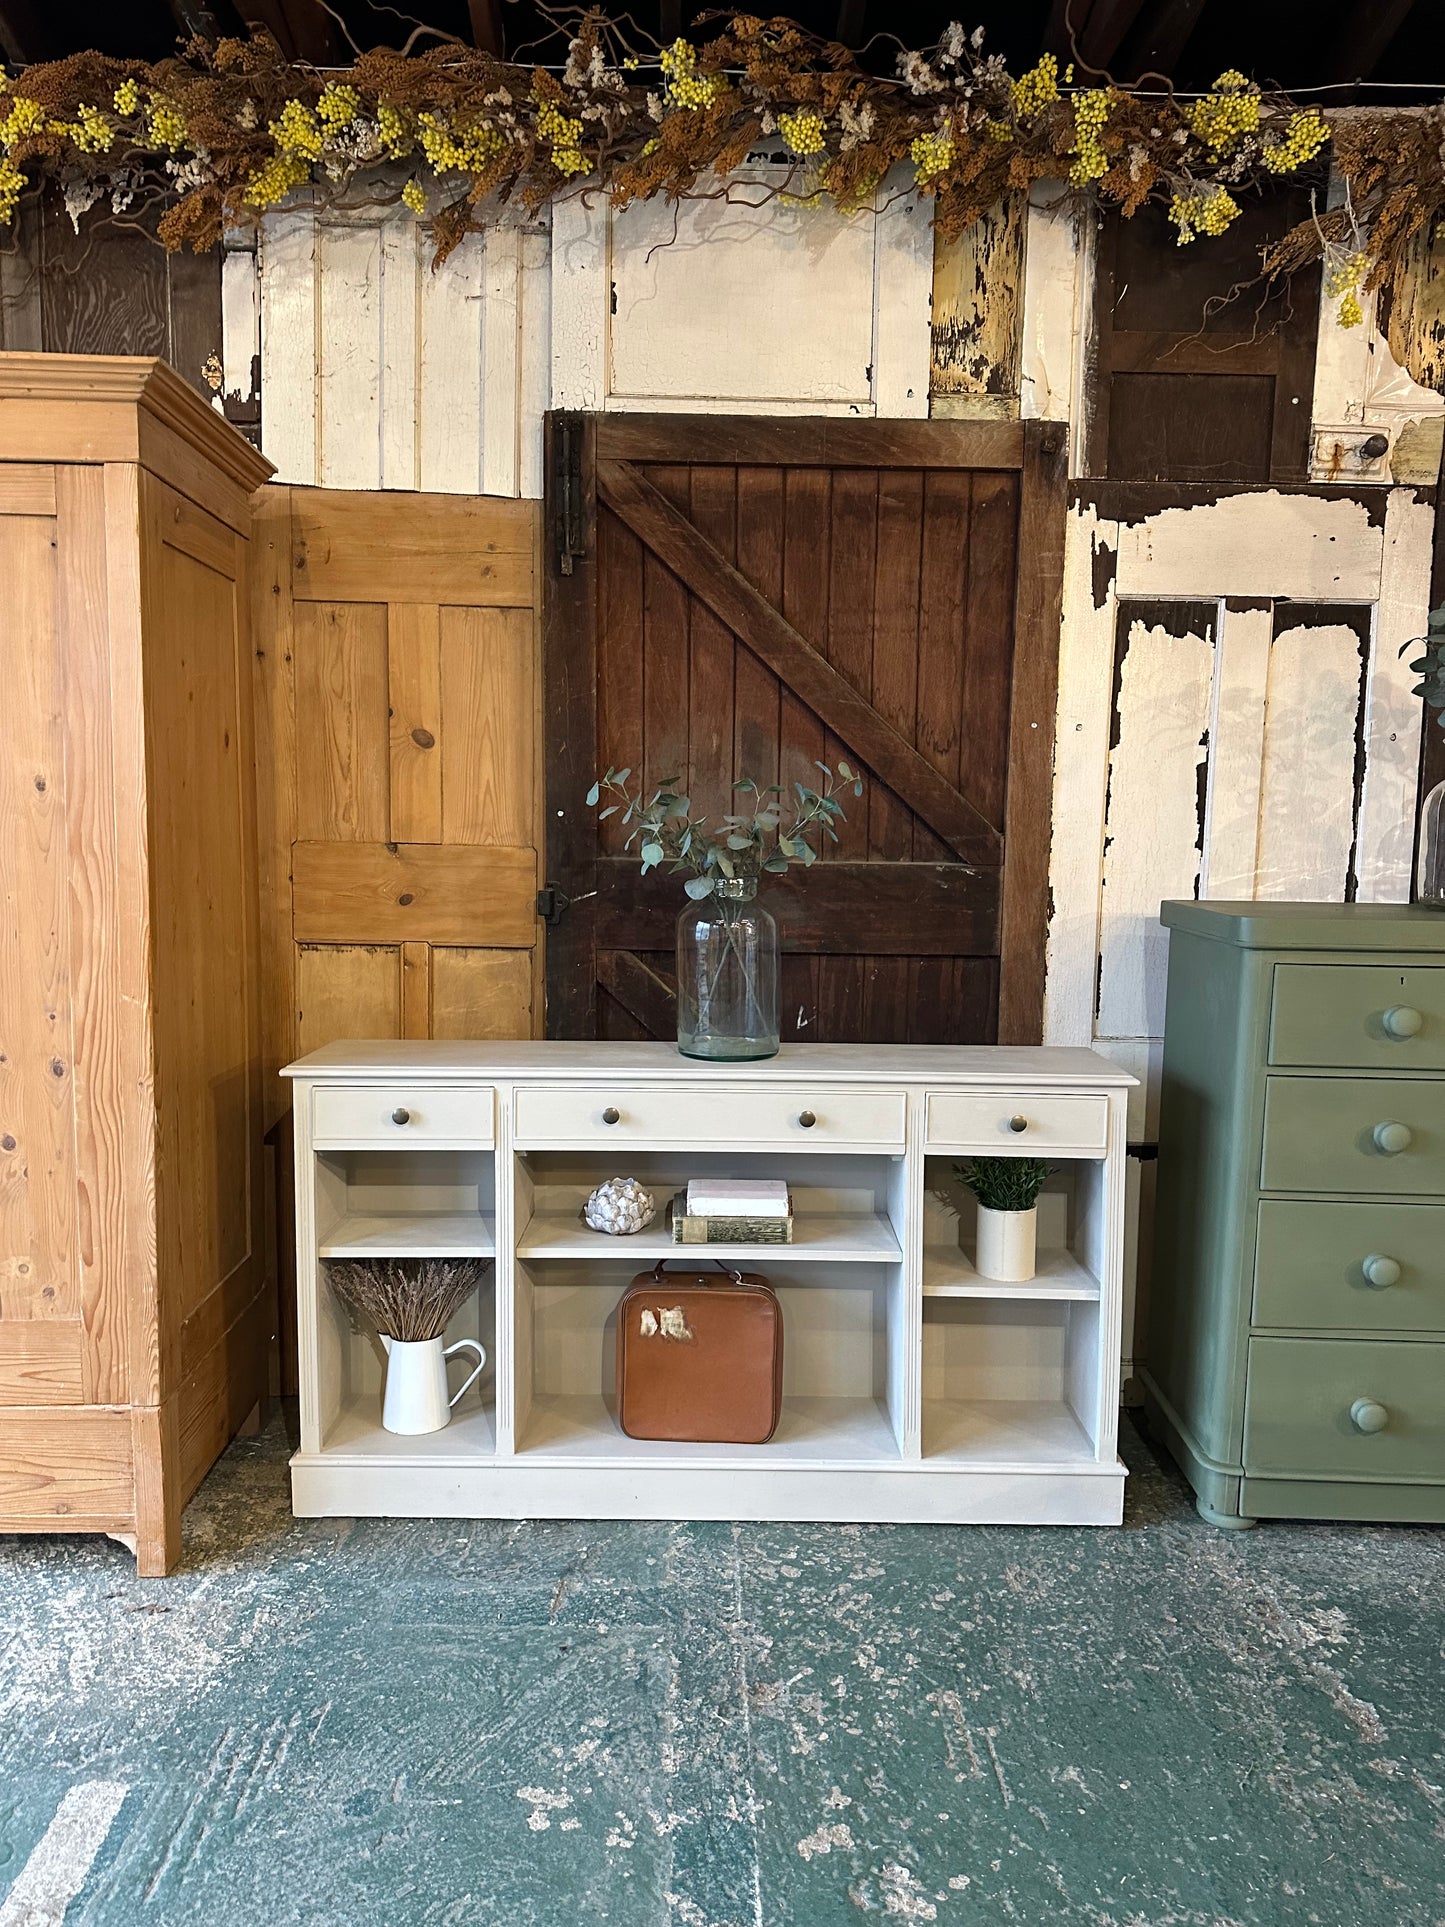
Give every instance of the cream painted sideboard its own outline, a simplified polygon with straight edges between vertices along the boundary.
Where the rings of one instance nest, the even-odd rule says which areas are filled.
[[[337,1043],[294,1063],[301,1435],[291,1471],[298,1515],[752,1519],[1110,1524],[1121,1520],[1124,1470],[1116,1455],[1127,1074],[1091,1051],[1048,1048],[798,1045],[761,1064],[715,1067],[688,1061],[661,1043]],[[783,1416],[772,1443],[751,1447],[635,1442],[620,1432],[611,1397],[617,1302],[634,1274],[665,1256],[693,1268],[715,1255],[744,1259],[778,1286],[786,1330]],[[442,1432],[402,1439],[381,1428],[382,1353],[375,1337],[354,1324],[327,1283],[327,1258],[388,1254],[479,1254],[493,1259],[488,1282],[447,1334],[482,1338],[488,1370]],[[605,1176],[638,1176],[664,1200],[691,1175],[786,1176],[795,1194],[796,1240],[789,1248],[673,1247],[665,1220],[626,1239],[589,1231],[580,1215],[587,1192]],[[975,1153],[1042,1156],[1055,1168],[1041,1205],[1039,1274],[1022,1286],[983,1280],[971,1265],[972,1203],[951,1174],[955,1159]]]

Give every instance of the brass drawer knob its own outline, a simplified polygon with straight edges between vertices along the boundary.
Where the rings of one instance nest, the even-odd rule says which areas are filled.
[[[1372,1139],[1375,1146],[1382,1154],[1394,1156],[1408,1150],[1413,1140],[1413,1134],[1408,1126],[1394,1121],[1383,1121],[1373,1126]]]
[[[1018,1134],[1025,1132],[1028,1127],[1028,1119],[1021,1115],[1014,1115],[1009,1120],[1009,1131]]]
[[[802,1129],[813,1129],[818,1121],[813,1111],[804,1109],[799,1115],[798,1122]]]
[[[1402,1272],[1400,1264],[1392,1258],[1381,1254],[1370,1254],[1362,1261],[1362,1270],[1367,1283],[1373,1287],[1382,1289],[1393,1286],[1399,1282]]]
[[[1380,1433],[1388,1426],[1390,1417],[1388,1409],[1377,1401],[1362,1397],[1355,1399],[1350,1408],[1350,1420],[1360,1432],[1368,1435]]]
[[[1415,1037],[1422,1029],[1423,1019],[1419,1010],[1406,1006],[1395,1006],[1383,1012],[1382,1025],[1388,1036],[1398,1041]]]
[[[391,1121],[398,1126],[404,1126],[410,1122],[410,1111],[403,1107],[397,1107],[391,1114]]]
[[[621,1112],[614,1106],[609,1105],[602,1111],[602,1121],[609,1126],[620,1122]]]

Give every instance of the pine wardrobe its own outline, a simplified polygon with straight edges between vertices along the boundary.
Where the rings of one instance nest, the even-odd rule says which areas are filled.
[[[273,1302],[264,1255],[255,833],[245,569],[251,497],[271,467],[164,363],[127,358],[0,354],[0,580],[5,584],[3,726],[0,730],[0,1532],[97,1531],[132,1543],[142,1573],[163,1573],[178,1556],[181,1505],[265,1392]]]

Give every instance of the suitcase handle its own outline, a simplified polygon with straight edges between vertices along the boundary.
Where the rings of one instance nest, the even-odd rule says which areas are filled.
[[[712,1281],[697,1273],[668,1273],[666,1259],[659,1259],[652,1275],[654,1281],[661,1281],[670,1276],[677,1277],[692,1276],[700,1283],[708,1284]],[[743,1284],[745,1280],[742,1271],[715,1258],[713,1261],[724,1276],[729,1278],[736,1284]]]

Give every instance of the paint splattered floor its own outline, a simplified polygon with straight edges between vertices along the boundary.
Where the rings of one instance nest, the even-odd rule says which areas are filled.
[[[0,1926],[413,1927],[839,1927],[856,1920],[1106,1927],[1439,1927],[1445,1913],[1445,1532],[1277,1526],[1230,1538],[1199,1523],[1179,1482],[1137,1441],[1124,1531],[292,1521],[280,1424],[228,1452],[187,1514],[185,1567],[170,1581],[138,1581],[123,1550],[104,1541],[0,1539]]]

